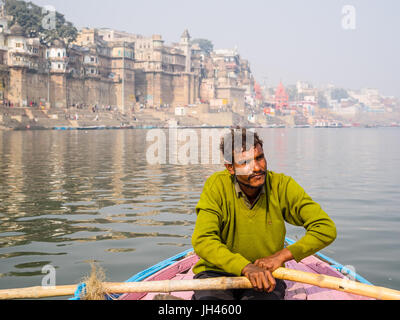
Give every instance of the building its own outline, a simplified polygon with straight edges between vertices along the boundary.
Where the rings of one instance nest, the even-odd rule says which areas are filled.
[[[119,40],[134,45],[135,49],[134,53],[135,57],[134,62],[135,84],[135,98],[137,103],[149,108],[159,108],[165,106],[179,106],[192,104],[199,100],[200,57],[196,54],[192,55],[192,49],[189,32],[185,30],[179,43],[166,45],[164,41],[160,35],[153,35],[149,37],[125,32],[108,29],[100,29],[98,33],[104,41],[109,42]]]
[[[153,109],[191,106],[202,101],[208,103],[217,109],[222,107],[229,111],[245,113],[245,96],[254,95],[254,83],[248,61],[241,59],[236,50],[220,50],[207,55],[197,44],[193,44],[188,30],[185,29],[177,43],[166,44],[160,35],[155,34],[148,37],[110,29],[85,28],[80,31],[75,42],[67,46],[61,39],[55,40],[47,46],[41,44],[39,38],[26,38],[23,28],[17,24],[8,29],[7,24],[10,19],[0,14],[0,99],[21,107],[36,105],[62,109],[72,106],[108,106],[117,107],[120,112],[127,114],[139,107]]]
[[[201,82],[201,100],[209,103],[213,109],[218,109],[231,110],[243,114],[247,112],[245,106],[245,100],[251,100],[250,97],[254,96],[254,80],[251,74],[248,61],[241,59],[239,54],[236,49],[220,49],[211,53],[210,57],[203,57],[202,63],[204,70]]]

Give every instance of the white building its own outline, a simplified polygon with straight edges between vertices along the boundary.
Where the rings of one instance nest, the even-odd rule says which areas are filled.
[[[50,64],[50,68],[51,72],[55,72],[60,73],[66,72],[68,63],[68,59],[66,49],[66,47],[63,41],[59,40],[55,40],[52,44],[47,50],[46,48],[46,57],[48,60]]]

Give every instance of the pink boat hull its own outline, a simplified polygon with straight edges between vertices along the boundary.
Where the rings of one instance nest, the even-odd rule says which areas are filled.
[[[316,286],[285,280],[287,287],[285,296],[285,300],[371,300],[371,298],[361,296],[330,289],[322,288]],[[193,254],[165,268],[142,281],[173,280],[178,280],[193,279],[194,275],[192,271],[193,266],[199,259],[198,255]],[[340,272],[334,269],[329,265],[314,256],[309,256],[298,263],[293,260],[286,263],[287,268],[299,270],[318,274],[322,274],[339,278],[346,278]],[[119,300],[152,300],[157,295],[163,293],[130,293],[119,296]],[[171,295],[187,300],[191,300],[194,291],[187,291],[183,292],[170,292]]]

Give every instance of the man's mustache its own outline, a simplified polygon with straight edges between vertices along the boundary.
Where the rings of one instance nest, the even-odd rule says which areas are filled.
[[[255,172],[248,176],[247,180],[249,181],[251,179],[255,177],[260,175],[264,175],[264,176],[266,175],[266,171],[258,171],[260,172]]]

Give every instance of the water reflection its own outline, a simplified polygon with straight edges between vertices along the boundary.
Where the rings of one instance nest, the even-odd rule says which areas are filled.
[[[195,221],[194,209],[206,178],[214,172],[223,168],[219,165],[150,165],[146,160],[146,131],[134,130],[117,130],[113,131],[74,131],[0,132],[0,288],[40,285],[42,276],[41,269],[46,263],[57,267],[57,280],[59,284],[72,283],[89,270],[84,261],[91,260],[100,261],[109,271],[113,281],[123,281],[142,269],[189,247]],[[390,170],[400,165],[399,131],[338,130],[288,129],[267,129],[259,131],[264,141],[269,169],[293,176],[304,188],[332,217],[338,225],[339,238],[326,252],[343,263],[355,265],[363,275],[384,285],[386,278],[375,279],[368,266],[371,244],[371,233],[375,233],[374,254],[389,260],[389,254],[397,253],[393,239],[398,239],[400,226],[398,217],[400,176],[397,170]],[[396,264],[383,266],[392,279],[400,279]],[[301,236],[302,232],[289,226],[288,230],[294,238]]]
[[[158,165],[154,166],[148,164],[145,158],[146,145],[144,132],[135,131],[79,132],[0,132],[1,141],[0,204],[0,254],[1,276],[0,287],[11,287],[15,277],[22,277],[29,281],[40,276],[43,265],[50,263],[57,265],[57,256],[68,255],[75,257],[76,261],[84,261],[92,255],[85,243],[103,244],[101,252],[96,254],[98,261],[108,261],[107,255],[136,254],[138,245],[143,251],[143,243],[135,239],[149,239],[145,245],[150,249],[154,246],[173,248],[190,245],[190,237],[195,219],[193,211],[203,184],[204,175],[210,172],[187,166]],[[118,243],[128,239],[131,245],[121,247]],[[50,256],[52,260],[39,260],[42,255]],[[53,253],[54,247],[54,243],[61,251]]]

